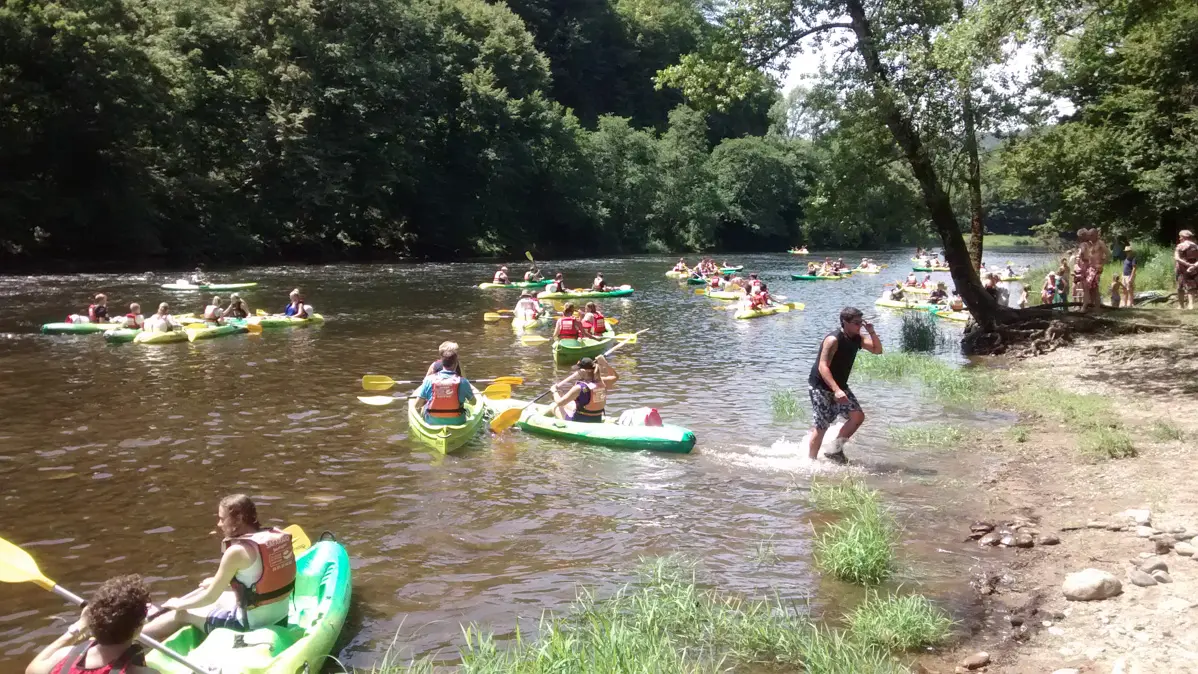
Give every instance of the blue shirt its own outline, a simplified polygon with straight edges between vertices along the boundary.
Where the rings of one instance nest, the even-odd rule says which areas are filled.
[[[1135,264],[1135,260],[1134,256],[1130,255],[1126,257],[1123,263],[1123,276],[1131,276],[1133,268]]]
[[[294,316],[297,312],[296,307],[292,304],[289,303],[285,309],[283,313],[284,316]]]
[[[433,387],[434,383],[446,381],[455,376],[453,372],[441,370],[428,377],[426,376],[416,396],[427,401],[423,412],[427,412],[427,408],[433,398]],[[465,377],[461,377],[458,392],[458,403],[464,407],[464,403],[471,401],[475,398],[470,384]],[[425,413],[425,419],[431,423],[438,423],[447,424],[460,423],[460,420],[448,417],[430,417]]]

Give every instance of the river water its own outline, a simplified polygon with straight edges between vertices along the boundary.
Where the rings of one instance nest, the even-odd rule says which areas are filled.
[[[832,282],[790,281],[805,258],[771,254],[728,257],[765,278],[772,291],[806,303],[805,311],[745,322],[663,274],[677,259],[660,256],[542,263],[546,271],[564,271],[571,286],[587,285],[597,270],[611,283],[635,286],[633,297],[600,303],[622,331],[651,330],[611,359],[622,377],[608,409],[655,406],[667,421],[694,429],[699,443],[691,455],[616,452],[511,433],[479,439],[458,454],[445,458],[406,438],[406,408],[359,404],[360,377],[368,372],[418,380],[444,339],[459,341],[469,377],[523,376],[513,397],[530,398],[567,373],[552,363],[549,346],[523,347],[507,324],[484,324],[483,312],[514,305],[518,291],[476,289],[496,267],[481,263],[301,266],[231,269],[218,279],[261,283],[243,294],[253,307],[281,310],[291,287],[300,286],[327,324],[188,344],[109,346],[100,336],[42,336],[36,328],[85,308],[90,294],[106,292],[114,309],[138,300],[148,314],[163,299],[177,312],[202,309],[199,295],[159,290],[170,274],[2,277],[0,290],[0,535],[30,550],[48,577],[83,594],[113,574],[141,573],[159,600],[183,593],[215,569],[219,554],[215,528],[216,501],[232,491],[252,494],[265,521],[300,524],[312,535],[329,529],[347,546],[354,564],[354,602],[338,654],[346,665],[369,666],[392,641],[405,655],[453,658],[461,641],[460,623],[476,622],[502,636],[534,628],[543,612],[566,609],[583,584],[607,593],[631,579],[640,559],[678,553],[698,561],[709,578],[724,590],[809,603],[816,612],[853,594],[812,571],[806,486],[811,474],[798,445],[810,418],[776,422],[768,405],[771,387],[795,388],[805,403],[805,383],[820,337],[836,327],[836,314],[844,305],[858,305],[872,318],[886,348],[897,349],[899,314],[872,306],[885,281],[905,276],[910,252],[868,253],[895,271]],[[970,487],[953,478],[964,460],[890,447],[886,429],[906,423],[949,419],[985,427],[1009,420],[922,403],[907,386],[854,381],[868,420],[848,450],[870,482],[886,491],[907,529],[902,577],[966,611],[968,551],[953,528],[969,513]],[[16,671],[65,627],[72,611],[33,585],[0,585],[0,671]],[[1011,249],[996,254],[1017,264],[1037,264],[1044,256]],[[758,548],[771,548],[777,557],[764,562]],[[962,361],[950,344],[941,357]],[[950,336],[962,328],[945,321]]]

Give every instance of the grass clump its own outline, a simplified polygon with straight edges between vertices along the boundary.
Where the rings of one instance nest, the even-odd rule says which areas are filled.
[[[938,319],[927,312],[906,312],[902,313],[900,347],[903,352],[933,352],[945,339],[938,324]]]
[[[952,366],[930,355],[907,353],[885,353],[881,355],[857,359],[854,371],[877,379],[892,381],[914,379],[921,383],[926,393],[944,402],[957,403],[976,403],[992,386],[993,376],[987,373]]]
[[[773,537],[758,541],[753,553],[752,557],[757,566],[770,566],[774,565],[778,562],[779,558],[774,546]]]
[[[514,643],[499,649],[491,637],[475,628],[466,628],[460,671],[469,674],[714,674],[754,663],[771,663],[799,671],[824,673],[897,674],[906,670],[881,648],[811,624],[802,614],[776,602],[752,601],[722,595],[699,587],[692,567],[669,559],[655,562],[642,571],[640,582],[602,600],[589,592],[582,592],[567,617],[543,619],[539,636],[533,641],[518,634]],[[424,660],[404,666],[388,662],[369,671],[377,674],[430,673],[438,670],[433,662]]]
[[[1185,440],[1185,432],[1171,422],[1160,420],[1155,420],[1149,429],[1150,436],[1155,439],[1164,442]]]
[[[889,513],[880,503],[877,492],[866,487],[860,481],[846,480],[838,485],[827,485],[817,482],[812,483],[811,497],[817,509],[840,512],[846,514],[841,520],[829,525],[815,537],[814,554],[817,566],[822,570],[844,581],[866,585],[876,585],[890,577],[894,570],[896,535],[894,523]]]
[[[801,411],[799,395],[792,389],[786,388],[773,388],[770,393],[770,406],[775,419],[782,420],[791,420],[798,417]]]
[[[1040,416],[1068,424],[1086,424],[1104,422],[1114,416],[1113,406],[1107,398],[1093,394],[1079,394],[1043,385],[1033,385],[1019,388],[1001,396],[1004,402],[1022,412]]]
[[[1025,426],[1016,425],[1010,429],[1010,435],[1013,441],[1017,443],[1023,443],[1027,442],[1030,436],[1029,430]]]
[[[823,512],[851,513],[863,510],[879,510],[881,506],[878,491],[869,489],[862,481],[846,478],[839,483],[831,484],[817,480],[813,480],[810,485],[810,498],[814,508]]]
[[[1130,438],[1122,429],[1109,426],[1095,426],[1082,431],[1080,445],[1083,452],[1101,459],[1109,459],[1130,458],[1136,456],[1137,452]]]
[[[966,435],[959,426],[943,424],[929,424],[919,426],[893,427],[888,430],[890,440],[901,447],[951,447],[960,443]]]
[[[883,598],[874,593],[867,595],[865,599],[848,617],[849,632],[864,643],[874,644],[892,651],[905,651],[939,644],[946,640],[950,634],[953,624],[946,612],[921,595],[890,595]]]

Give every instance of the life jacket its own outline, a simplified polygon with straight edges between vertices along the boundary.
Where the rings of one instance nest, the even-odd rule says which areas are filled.
[[[509,281],[508,277],[502,272],[496,272],[493,278],[493,283],[502,284],[507,284]]]
[[[581,323],[582,327],[588,330],[597,337],[602,335],[607,332],[607,329],[604,316],[600,312],[596,311],[587,315],[593,316],[592,320],[586,320],[585,316]]]
[[[749,284],[750,289],[755,289],[762,285],[762,281],[758,279],[752,279]]]
[[[223,540],[222,545],[222,553],[233,543],[238,541],[249,542],[255,547],[261,561],[262,571],[261,577],[251,586],[245,585],[235,577],[231,582],[231,586],[237,598],[239,608],[249,611],[256,608],[288,600],[294,587],[296,575],[296,565],[291,535],[276,528],[267,528],[247,535]]]
[[[85,661],[87,652],[94,643],[89,640],[81,643],[72,648],[64,658],[51,670],[51,674],[124,674],[130,666],[145,666],[144,652],[139,644],[133,644],[115,660],[98,668],[90,669],[85,668]]]
[[[432,381],[432,397],[425,409],[425,413],[430,417],[449,418],[462,416],[465,412],[460,400],[461,377],[455,374],[448,377],[438,377]]]
[[[144,319],[139,315],[130,312],[125,315],[126,323],[126,327],[132,329],[140,329],[144,323]]]
[[[220,307],[216,305],[208,305],[205,309],[203,318],[208,321],[215,321],[219,319],[218,312],[220,312]]]
[[[98,323],[103,322],[102,318],[107,318],[107,309],[97,304],[90,304],[88,310],[88,318],[93,323]]]
[[[606,394],[606,387],[594,382],[578,382],[580,389],[579,395],[576,400],[574,416],[584,416],[591,417],[602,416],[605,410]]]
[[[761,293],[758,293],[750,295],[750,308],[755,309],[764,307],[767,303],[768,295]]]
[[[579,328],[579,320],[572,316],[563,316],[558,319],[558,335],[559,339],[578,339],[580,335]]]

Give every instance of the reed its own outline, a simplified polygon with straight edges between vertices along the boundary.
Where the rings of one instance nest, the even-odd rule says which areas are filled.
[[[883,598],[874,593],[868,593],[864,601],[849,614],[847,622],[851,635],[864,642],[877,645],[892,651],[905,651],[937,645],[945,641],[951,633],[953,622],[946,612],[921,595],[889,595]]]

